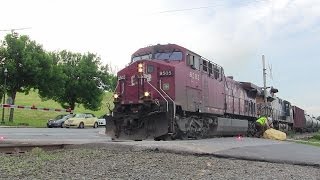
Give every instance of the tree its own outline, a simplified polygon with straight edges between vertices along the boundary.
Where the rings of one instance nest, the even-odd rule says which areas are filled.
[[[104,74],[99,71],[100,60],[101,59],[94,54],[90,53],[82,54],[69,52],[65,50],[60,52],[55,52],[51,54],[53,61],[57,67],[63,71],[61,76],[64,80],[63,87],[59,86],[59,89],[63,91],[59,93],[55,93],[51,91],[42,91],[41,96],[43,97],[50,98],[58,102],[65,108],[70,108],[74,111],[76,104],[82,104],[85,108],[93,110],[99,110],[103,96],[104,90],[98,87],[101,83],[101,79],[104,79]]]
[[[320,120],[320,116],[319,117],[318,115],[317,120]]]
[[[101,75],[100,73],[101,80],[100,78],[101,84],[101,88],[102,86],[105,90],[110,91],[114,91],[116,87],[117,81],[117,77],[113,74],[112,73],[110,70],[112,68],[110,68],[111,66],[107,64],[108,65],[102,66],[100,67],[100,71]]]
[[[0,56],[1,64],[3,64],[3,67],[8,69],[7,83],[6,87],[6,91],[12,99],[12,104],[15,104],[16,94],[18,92],[28,93],[32,88],[38,87],[39,81],[46,82],[47,75],[52,71],[52,60],[49,55],[49,54],[44,51],[41,45],[37,44],[35,41],[31,41],[28,36],[22,35],[22,36],[15,34],[7,34],[1,44],[0,49]],[[13,117],[14,109],[10,109],[10,114],[9,121],[13,121]],[[0,75],[0,83],[3,84],[4,76],[3,72]]]

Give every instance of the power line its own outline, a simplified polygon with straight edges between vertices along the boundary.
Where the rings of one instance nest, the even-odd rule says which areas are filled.
[[[25,27],[23,28],[19,28],[5,29],[0,29],[0,31],[11,31],[12,33],[17,30],[22,30],[31,29],[31,27]]]
[[[223,4],[221,3],[219,4],[215,4],[206,6],[196,7],[180,9],[174,9],[161,11],[153,13],[153,14],[157,14],[172,13],[178,12],[189,11],[203,9],[207,9],[214,8],[219,6],[223,6]],[[269,2],[269,0],[254,0],[253,2],[251,1],[246,1],[248,2],[242,1],[240,1],[242,2],[238,4],[244,6],[246,5],[250,5],[257,4],[261,2]],[[221,0],[220,2],[222,2]],[[225,2],[224,0],[223,2]]]
[[[188,11],[202,9],[207,9],[213,7],[217,7],[212,5],[211,6],[197,7],[193,8],[179,9],[167,10],[165,11],[155,12],[159,14],[166,13],[170,13],[175,12]]]

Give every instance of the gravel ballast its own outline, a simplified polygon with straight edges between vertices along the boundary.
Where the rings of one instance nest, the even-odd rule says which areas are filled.
[[[227,179],[309,179],[320,179],[320,168],[314,167],[251,161],[227,159],[204,156],[198,156],[183,154],[166,153],[157,151],[135,150],[129,148],[107,147],[91,147],[81,148],[80,147],[73,149],[67,149],[51,151],[46,152],[38,148],[36,148],[30,152],[23,154],[0,154],[0,179],[154,179]]]

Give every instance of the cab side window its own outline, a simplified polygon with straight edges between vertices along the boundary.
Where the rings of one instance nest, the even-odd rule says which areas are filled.
[[[213,75],[213,66],[211,62],[209,62],[208,68],[210,76],[212,73]]]
[[[203,71],[207,72],[208,70],[208,62],[205,60],[201,60],[203,61],[202,65],[203,69]]]
[[[195,61],[194,67],[195,65],[195,69],[200,70],[200,58],[196,56],[194,56],[194,61],[195,59],[194,63]]]
[[[219,78],[219,70],[217,66],[215,64],[213,68],[214,74],[214,78],[217,79]]]
[[[188,60],[188,64],[191,68],[195,69],[200,70],[200,57],[190,54],[189,54],[187,58]]]

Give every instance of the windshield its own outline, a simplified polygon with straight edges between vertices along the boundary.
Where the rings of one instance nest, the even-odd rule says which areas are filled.
[[[132,61],[133,59],[133,63],[135,61],[148,59],[152,59],[152,54],[149,54],[140,56],[133,57]]]
[[[182,60],[182,52],[163,52],[159,53],[161,52],[154,54],[154,58],[152,58],[152,54],[148,54],[134,57],[132,59],[133,62],[140,60],[150,59],[161,60],[168,60],[177,61]]]
[[[54,120],[58,120],[63,118],[65,115],[59,115],[55,117]]]
[[[155,59],[164,60],[182,60],[182,53],[180,52],[173,52],[169,53],[156,53],[155,55]]]
[[[76,114],[72,117],[77,118],[84,118],[86,116],[83,114]]]

